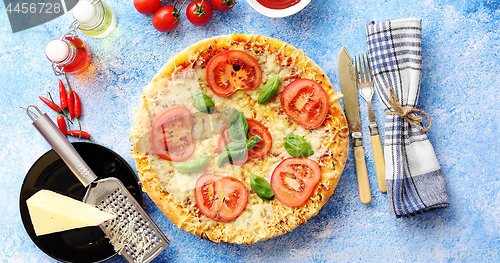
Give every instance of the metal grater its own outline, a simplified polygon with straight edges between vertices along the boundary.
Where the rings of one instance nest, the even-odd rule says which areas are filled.
[[[123,228],[114,229],[115,225],[122,224],[127,227],[131,227],[137,236],[132,243],[128,238],[125,244],[119,253],[130,262],[148,262],[155,258],[169,243],[169,241],[152,221],[140,206],[135,199],[126,189],[118,179],[114,178],[106,178],[98,181],[90,187],[83,200],[86,203],[93,204],[102,210],[116,215],[117,217],[109,222],[105,222],[99,226],[108,236],[112,240],[121,236],[124,232]],[[118,183],[121,186],[117,188]]]
[[[59,130],[48,116],[44,114],[34,105],[27,106],[27,114],[33,121],[34,125],[84,186],[88,188],[83,200],[86,203],[94,205],[102,210],[117,215],[113,220],[105,222],[99,226],[109,238],[115,249],[119,253],[129,262],[137,263],[152,261],[170,242],[126,188],[117,178],[109,178],[97,180],[97,177],[83,160],[67,139]],[[29,108],[35,108],[40,117],[35,118],[33,113]],[[119,246],[113,240],[118,240],[122,241]]]

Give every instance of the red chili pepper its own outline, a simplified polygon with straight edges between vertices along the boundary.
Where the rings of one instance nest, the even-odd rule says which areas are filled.
[[[71,88],[71,86],[68,79],[66,74],[64,74],[69,88],[67,95],[67,100],[68,110],[70,115],[70,119],[73,120],[74,116],[74,94]]]
[[[70,115],[70,119],[73,120],[74,116],[74,94],[72,90],[71,90],[67,93],[68,109]]]
[[[71,92],[74,94],[74,115],[76,118],[78,122],[79,126],[79,130],[81,131],[81,124],[80,119],[82,110],[81,106],[81,102],[79,97],[77,93],[75,91]]]
[[[64,136],[67,137],[67,128],[65,119],[59,112],[58,114],[57,121],[59,129]]]
[[[81,103],[80,99],[78,95],[75,91],[73,91],[74,95],[74,115],[77,119],[78,118],[80,117],[82,112]]]
[[[60,104],[62,109],[66,109],[68,106],[67,99],[67,95],[65,87],[62,81],[59,78],[59,86]]]
[[[72,131],[67,131],[67,135],[73,136],[77,137],[76,136],[86,139],[90,139],[88,140],[94,141],[88,132],[77,130],[70,130]]]
[[[57,112],[61,112],[61,108],[56,104],[48,99],[42,96],[39,96],[40,99],[52,109]]]

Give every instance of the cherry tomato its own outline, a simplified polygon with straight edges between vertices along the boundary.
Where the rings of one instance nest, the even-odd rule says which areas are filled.
[[[286,206],[295,207],[299,206],[306,202],[310,197],[315,189],[321,177],[321,169],[315,161],[307,158],[297,158],[293,157],[284,160],[277,166],[273,172],[270,184],[274,192],[277,199]]]
[[[139,13],[144,14],[151,14],[158,10],[161,6],[162,5],[162,1],[160,0],[134,0],[134,6]]]
[[[262,80],[262,71],[259,64],[255,58],[245,52],[236,50],[232,50],[230,51],[222,52],[212,57],[208,63],[206,71],[208,85],[215,94],[221,97],[228,97],[235,93],[238,90],[252,90],[258,87]]]
[[[305,128],[314,129],[320,126],[325,120],[329,110],[329,100],[326,92],[316,81],[305,79],[299,79],[288,84],[281,94],[281,106],[285,113],[294,121]]]
[[[248,159],[256,159],[266,155],[270,150],[272,146],[272,137],[270,133],[266,127],[258,121],[251,119],[247,119],[248,124],[249,126],[248,139],[256,135],[260,137],[261,139],[252,149],[248,151]],[[223,129],[221,133],[219,134],[217,146],[220,153],[222,150],[228,143],[232,141],[229,136],[229,132],[226,125]]]
[[[195,198],[197,206],[204,215],[217,221],[229,221],[234,219],[240,215],[247,205],[248,199],[248,191],[245,185],[239,180],[229,176],[223,177],[212,173],[208,173],[201,176],[197,181],[195,187]]]
[[[189,21],[193,24],[197,26],[203,26],[207,24],[210,20],[212,16],[213,11],[212,7],[208,1],[204,0],[195,0],[188,5],[186,9],[186,15]]]
[[[179,12],[177,9],[171,6],[164,6],[157,10],[153,16],[153,25],[158,31],[163,32],[167,32],[171,31],[177,27],[179,23],[179,16],[180,18]]]
[[[152,125],[151,136],[152,149],[157,155],[166,160],[179,162],[188,159],[194,152],[196,143],[191,131],[194,125],[194,120],[190,111],[183,106],[171,106],[156,117]]]
[[[220,11],[226,11],[232,8],[236,3],[236,1],[232,0],[211,0],[212,7]]]

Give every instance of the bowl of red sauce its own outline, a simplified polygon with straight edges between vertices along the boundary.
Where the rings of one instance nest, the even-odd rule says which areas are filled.
[[[312,0],[246,0],[252,8],[261,14],[269,17],[276,18],[286,17],[294,14],[300,11],[309,4]]]

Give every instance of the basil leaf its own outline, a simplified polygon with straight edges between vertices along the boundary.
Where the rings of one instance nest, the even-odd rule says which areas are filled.
[[[261,141],[261,139],[258,135],[254,135],[256,136],[253,136],[249,139],[247,141],[247,147],[246,145],[247,150],[251,150],[257,143]]]
[[[248,123],[245,117],[242,113],[235,109],[234,109],[229,118],[229,122],[228,126],[229,136],[232,141],[225,147],[218,160],[218,166],[221,167],[227,163],[233,163],[242,159],[246,155],[247,151],[247,145]]]
[[[291,134],[286,136],[284,144],[285,148],[289,154],[293,156],[294,157],[307,157],[313,155],[314,153],[311,146],[310,145],[303,137],[297,135]]]
[[[272,75],[266,83],[262,88],[259,94],[258,99],[258,103],[262,105],[263,104],[267,102],[276,95],[277,92],[279,87],[279,76],[277,75]]]
[[[268,182],[262,177],[254,174],[249,171],[250,175],[250,185],[253,191],[262,199],[266,201],[273,200],[274,198],[274,193],[272,188]]]
[[[214,103],[211,98],[207,95],[203,93],[199,92],[201,93],[194,93],[192,96],[194,106],[201,112],[205,112],[206,113],[211,114],[214,112],[215,108]]]
[[[246,141],[248,133],[248,123],[245,117],[242,113],[235,109],[234,109],[230,116],[228,125],[229,137],[234,141],[244,140]]]
[[[231,125],[238,122],[241,117],[241,112],[235,109],[233,109],[229,118],[229,125]]]
[[[179,163],[172,163],[171,161],[171,165],[180,172],[183,173],[191,173],[195,172],[199,170],[207,165],[209,161],[211,156],[207,155],[208,156],[201,157],[191,161]]]
[[[230,151],[235,151],[243,149],[246,149],[246,141],[234,141],[227,144],[225,148],[226,148]]]
[[[246,153],[247,153],[246,146],[246,141],[233,141],[228,144],[220,155],[218,159],[218,166],[221,167],[227,163],[233,163],[240,160],[245,157]]]
[[[242,127],[237,125],[229,125],[228,128],[229,133],[228,134],[231,140],[236,141],[246,141],[247,137]]]

